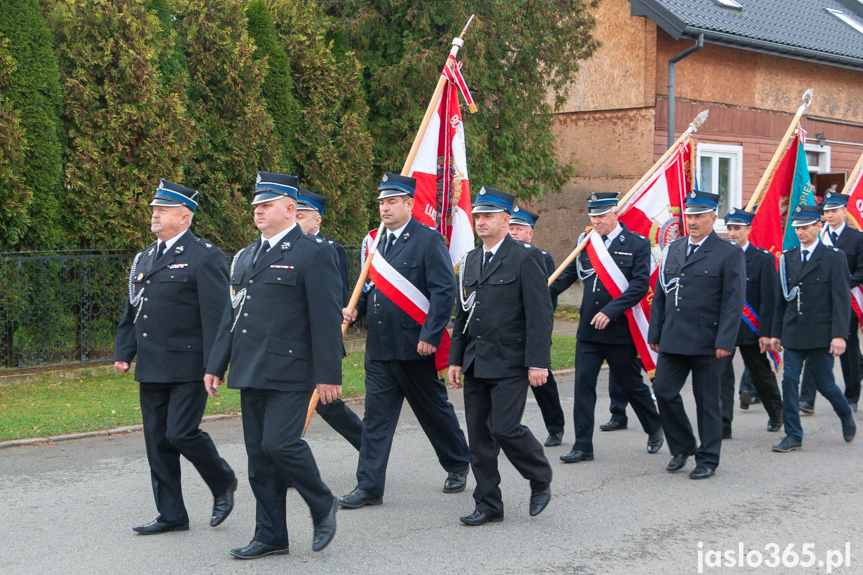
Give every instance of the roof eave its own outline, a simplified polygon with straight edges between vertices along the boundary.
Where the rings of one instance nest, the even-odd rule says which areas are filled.
[[[686,30],[686,23],[681,20],[655,0],[629,0],[631,7],[631,16],[643,16],[649,18],[667,33],[676,39],[680,38]]]
[[[676,39],[683,37],[695,40],[700,34],[704,34],[705,42],[791,58],[857,70],[863,70],[863,58],[835,54],[763,40],[750,38],[697,27],[686,27]]]

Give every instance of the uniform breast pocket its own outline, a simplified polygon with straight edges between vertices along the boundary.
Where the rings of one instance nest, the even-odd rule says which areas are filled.
[[[267,378],[276,381],[289,381],[298,382],[307,381],[311,374],[309,365],[310,351],[308,346],[304,343],[274,336],[267,336],[266,348],[268,360],[267,371],[273,377]]]
[[[719,277],[720,273],[718,266],[704,266],[697,268],[694,272],[695,277],[702,277],[715,278]]]
[[[188,270],[177,270],[165,269],[158,274],[158,282],[182,282],[180,283],[188,282],[189,278],[189,274]]]
[[[633,265],[633,256],[628,254],[619,254],[615,253],[613,258],[618,267],[623,268],[631,268]]]
[[[390,263],[392,266],[399,269],[412,269],[417,267],[418,263],[417,259],[403,259],[399,258]]]
[[[233,274],[230,279],[230,284],[233,286],[237,286],[242,284],[245,272],[240,270],[236,270]]]
[[[757,272],[752,272],[747,274],[747,282],[756,283],[756,284],[760,283],[761,279],[761,276],[760,271],[755,271]]]
[[[271,269],[264,272],[262,279],[267,288],[262,295],[265,300],[281,301],[289,299],[295,296],[293,290],[289,289],[297,285],[297,274],[296,270],[284,269]]]

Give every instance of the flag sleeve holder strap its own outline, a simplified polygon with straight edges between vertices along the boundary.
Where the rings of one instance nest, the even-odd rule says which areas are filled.
[[[618,208],[622,207],[641,187],[664,163],[681,144],[691,137],[706,120],[709,114],[708,109],[700,112],[686,130],[677,140],[642,177],[618,202]],[[550,286],[585,248],[589,239],[589,233],[567,257],[548,279],[548,286]]]
[[[742,313],[742,320],[758,337],[760,324],[759,316],[748,302],[745,301]],[[775,371],[778,371],[782,361],[778,353],[769,349],[767,355],[773,365]]]
[[[421,143],[432,117],[435,112],[442,93],[446,85],[450,81],[444,73],[439,78],[435,89],[401,172],[402,176],[408,176]],[[360,297],[374,257],[380,238],[385,235],[383,231],[385,227],[382,221],[373,243],[356,283],[347,307],[347,313],[352,314],[356,307]],[[452,46],[445,67],[450,68],[454,65],[460,48],[464,46],[464,37],[475,16],[471,15],[460,36],[452,39]],[[316,389],[310,401],[303,431],[303,436],[309,425],[320,398]],[[349,324],[345,321],[342,325],[342,333],[345,334]]]
[[[801,98],[803,102],[798,109],[767,168],[764,173],[746,207],[746,211],[752,211],[768,183],[788,143],[798,126],[800,119],[807,108],[811,105],[814,90],[810,88],[805,92]]]

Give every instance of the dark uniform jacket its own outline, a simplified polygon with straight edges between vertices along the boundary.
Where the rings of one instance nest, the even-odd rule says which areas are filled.
[[[429,313],[423,325],[418,323],[375,287],[362,294],[357,307],[359,317],[367,316],[366,357],[371,360],[416,360],[425,358],[417,353],[418,342],[422,341],[439,347],[445,328],[449,321],[456,292],[456,283],[451,260],[443,236],[435,230],[411,218],[397,241],[388,252],[385,258],[393,268],[429,299]],[[374,258],[382,257],[379,251]]]
[[[608,251],[629,283],[629,287],[618,298],[614,299],[596,274],[585,280],[577,336],[578,340],[610,344],[632,344],[633,340],[625,312],[643,299],[649,288],[650,266],[650,242],[644,236],[630,231],[621,223],[622,231],[611,242]],[[552,285],[551,289],[553,296],[561,293],[578,279],[577,260],[584,271],[594,269],[586,250],[583,250]],[[604,313],[612,320],[604,330],[598,330],[589,323],[598,312]]]
[[[748,324],[741,319],[736,345],[757,345],[759,337],[771,337],[774,324],[774,317],[778,287],[778,274],[776,270],[776,258],[768,250],[757,247],[750,243],[745,252],[746,274],[746,301],[758,317],[758,333],[756,334]]]
[[[205,240],[196,237],[188,230],[154,263],[157,243],[153,243],[137,255],[137,264],[130,278],[133,294],[137,295],[144,289],[140,312],[127,301],[115,338],[114,361],[130,362],[137,356],[135,381],[147,383],[177,383],[203,380],[204,371],[222,314],[229,301],[226,258],[222,251]]]
[[[851,288],[858,286],[863,285],[863,231],[857,230],[848,225],[846,225],[834,246],[845,254],[850,275],[850,284]],[[830,229],[827,225],[827,232],[830,233]]]
[[[248,246],[237,257],[229,282],[239,301],[237,307],[226,306],[206,372],[222,377],[230,360],[229,389],[251,388],[290,391],[310,390],[318,383],[341,385],[341,283],[334,251],[320,238],[304,234],[297,225],[281,239],[281,243],[260,255],[256,265],[252,263],[260,241]]]
[[[477,378],[498,378],[526,375],[529,367],[548,367],[553,324],[551,299],[547,283],[546,265],[540,250],[507,235],[486,269],[482,270],[483,248],[473,249],[467,256],[462,272],[465,299],[476,293],[473,315],[467,323],[467,313],[458,302],[449,360],[450,365],[461,366],[464,372],[473,365],[473,376]]]
[[[687,260],[688,237],[671,242],[665,255],[664,279],[667,283],[679,277],[676,289],[669,285],[669,294],[665,293],[658,281],[655,288],[650,317],[648,337],[649,344],[658,343],[662,353],[689,355],[715,355],[716,348],[732,351],[736,344],[746,292],[744,253],[737,244],[719,237],[712,231],[695,253]]]
[[[336,254],[339,274],[342,280],[342,302],[343,308],[347,306],[350,296],[350,290],[354,287],[350,285],[349,272],[349,261],[346,249],[338,242],[326,236],[319,231],[316,236],[322,239],[335,250]]]
[[[775,319],[775,336],[781,339],[783,346],[793,349],[809,349],[828,348],[832,338],[847,338],[850,319],[850,284],[846,258],[839,250],[819,242],[810,257],[804,268],[801,259],[800,248],[796,247],[784,252],[786,275],[786,288],[789,292],[795,287],[799,288],[799,309],[797,296],[787,302],[780,288],[778,292]]]
[[[546,271],[549,277],[553,274],[556,269],[555,263],[552,255],[548,252],[544,250],[540,250],[545,262]],[[553,312],[557,305],[557,294],[552,294],[552,298]]]

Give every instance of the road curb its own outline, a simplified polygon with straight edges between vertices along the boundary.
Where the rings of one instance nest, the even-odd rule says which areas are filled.
[[[35,445],[40,444],[51,444],[65,441],[104,436],[109,436],[134,432],[143,430],[143,426],[139,423],[138,425],[126,426],[110,429],[53,436],[33,438],[29,438],[0,442],[0,449]],[[206,416],[202,419],[202,423],[237,418],[242,416],[241,412],[229,414],[222,414]],[[575,372],[574,368],[553,371],[553,375],[567,375]],[[364,400],[365,396],[361,395],[348,399],[345,403],[356,403]]]

